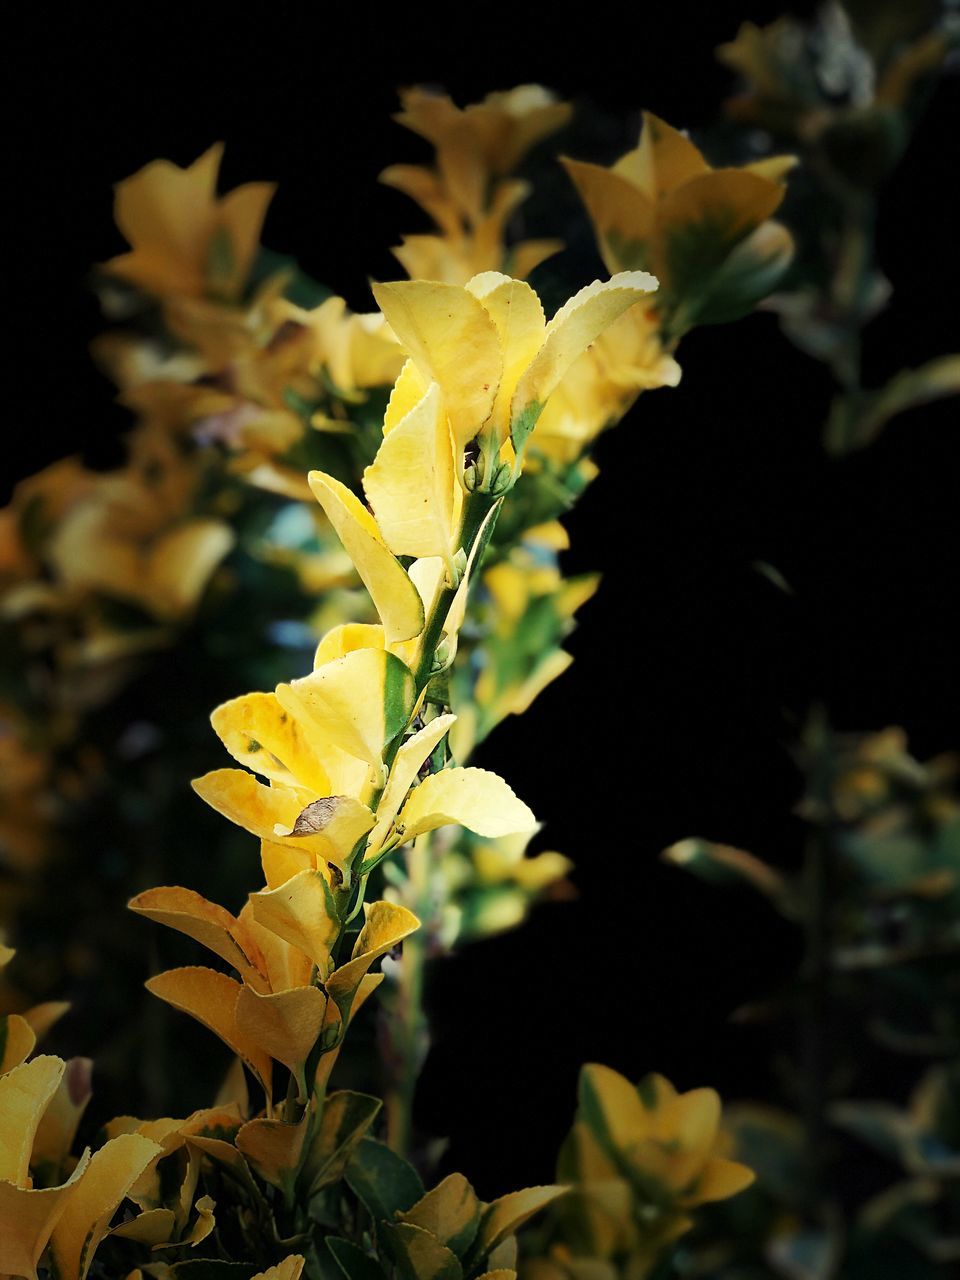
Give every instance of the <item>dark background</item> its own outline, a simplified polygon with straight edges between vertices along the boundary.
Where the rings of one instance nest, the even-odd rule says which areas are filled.
[[[811,702],[821,700],[841,729],[904,724],[919,756],[960,747],[957,635],[947,621],[960,570],[956,517],[960,447],[956,400],[901,417],[871,450],[839,462],[825,458],[818,441],[831,389],[825,373],[781,338],[773,315],[756,315],[735,325],[698,331],[682,344],[683,385],[651,395],[598,448],[601,476],[570,519],[569,571],[603,568],[606,580],[571,643],[577,664],[527,715],[500,728],[483,753],[548,823],[540,841],[575,858],[579,901],[542,907],[522,931],[471,947],[437,973],[430,999],[440,1028],[424,1080],[419,1118],[426,1130],[451,1136],[450,1163],[467,1169],[487,1195],[551,1176],[554,1149],[572,1114],[578,1064],[599,1059],[635,1077],[658,1068],[684,1087],[711,1082],[729,1097],[769,1093],[771,1032],[730,1025],[731,1010],[772,990],[797,962],[796,940],[751,896],[711,889],[658,861],[665,844],[694,833],[741,845],[786,866],[797,862],[803,830],[790,811],[800,792],[789,746]],[[85,352],[102,323],[86,284],[89,265],[122,250],[111,220],[112,184],[159,155],[187,164],[218,137],[228,143],[222,181],[279,180],[264,237],[362,310],[371,306],[365,279],[398,276],[388,246],[423,223],[410,203],[375,180],[386,163],[423,158],[424,147],[390,120],[398,84],[440,83],[462,103],[530,79],[592,104],[578,142],[606,160],[633,143],[624,114],[645,106],[694,131],[714,119],[733,82],[711,53],[746,18],[769,21],[779,5],[677,3],[666,5],[511,14],[467,6],[438,15],[384,10],[348,30],[330,6],[274,4],[222,10],[174,5],[35,16],[22,7],[13,33],[5,165],[14,220],[7,234],[4,280],[8,313],[4,486],[69,451],[110,464],[127,421]],[[878,256],[895,289],[893,306],[867,332],[867,384],[957,346],[957,78],[938,89],[911,149],[884,193]],[[599,272],[569,193],[555,177],[556,209],[538,215],[575,244],[565,268],[579,285]],[[785,596],[751,566],[771,562],[794,588]]]

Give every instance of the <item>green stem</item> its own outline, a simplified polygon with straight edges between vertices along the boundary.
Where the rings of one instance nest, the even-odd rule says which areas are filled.
[[[425,934],[430,931],[428,926],[405,940],[392,1007],[384,1015],[390,1051],[386,1092],[387,1140],[392,1149],[404,1156],[410,1152],[413,1135],[412,1112],[416,1086],[429,1044],[429,1028],[423,1009],[423,988],[426,957]],[[496,520],[502,498],[482,489],[470,493],[465,503],[460,543],[465,552],[474,582],[478,577],[482,559]],[[458,587],[448,585],[438,594],[423,632],[419,659],[414,674],[418,697],[431,678],[435,653]],[[421,838],[406,851],[410,905],[421,918],[429,913],[429,877],[431,853],[429,840]],[[385,758],[388,769],[402,738],[402,734]]]
[[[413,1106],[417,1083],[429,1046],[429,1027],[423,1008],[423,997],[426,956],[425,935],[431,925],[428,920],[426,929],[422,929],[405,941],[399,968],[399,977],[392,1007],[386,1011],[387,1034],[391,1052],[390,1075],[385,1100],[388,1145],[397,1153],[409,1159],[413,1141]],[[429,838],[422,837],[408,849],[406,854],[408,877],[414,909],[423,914],[427,907],[428,883],[431,855]]]
[[[426,1049],[426,1021],[422,1009],[424,946],[419,934],[406,939],[398,984],[399,1017],[391,1019],[400,1069],[393,1072],[387,1109],[389,1140],[396,1150],[405,1150],[410,1143],[413,1094]],[[470,493],[465,502],[459,541],[473,570],[478,570],[495,522],[500,497],[482,489]],[[438,593],[422,633],[414,675],[417,698],[433,676],[435,655],[459,585],[448,584]],[[352,884],[336,895],[341,926],[330,953],[336,964],[349,924],[360,911],[369,874],[389,850],[385,850],[366,867],[362,862]],[[419,893],[425,896],[428,850],[424,841],[424,848],[408,850],[408,866]],[[383,754],[384,772],[388,775],[405,734],[401,731]],[[283,1113],[290,1120],[296,1106],[296,1091],[292,1081]],[[382,787],[371,794],[368,803],[374,809],[382,793]],[[419,866],[415,877],[411,871]]]
[[[831,288],[831,300],[839,319],[840,339],[828,362],[842,390],[841,409],[843,435],[845,439],[855,438],[864,396],[862,381],[862,330],[870,315],[870,290],[873,285],[875,201],[864,195],[846,196],[841,200],[843,222],[835,270]]]
[[[473,568],[477,570],[490,537],[495,519],[484,527],[487,517],[501,499],[485,491],[474,491],[465,501],[460,543],[466,555],[468,566],[473,559]],[[425,625],[421,640],[419,660],[414,673],[417,695],[421,692],[430,679],[434,658],[450,608],[457,593],[458,585],[447,585],[438,594]],[[483,545],[477,544],[482,535]]]

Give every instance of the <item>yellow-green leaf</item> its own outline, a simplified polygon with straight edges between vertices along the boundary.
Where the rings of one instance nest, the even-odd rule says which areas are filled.
[[[545,1185],[526,1189],[506,1195],[489,1204],[483,1213],[472,1254],[481,1256],[489,1253],[518,1230],[521,1225],[538,1212],[567,1192],[568,1187],[553,1185]]]
[[[463,1273],[461,1265],[455,1254],[428,1231],[408,1223],[385,1223],[380,1223],[379,1232],[393,1257],[401,1280],[461,1280]]]
[[[235,1140],[237,1149],[242,1153],[252,1168],[267,1182],[285,1192],[292,1186],[300,1166],[305,1141],[310,1129],[312,1117],[308,1108],[299,1122],[293,1124],[270,1118],[257,1118],[240,1127]]]
[[[405,725],[413,708],[414,684],[412,673],[398,658],[382,649],[358,649],[320,667],[304,677],[277,687],[277,696],[281,704],[290,714],[311,724],[317,733],[355,757],[368,762],[378,760],[385,746]]]
[[[349,1009],[356,991],[362,979],[374,962],[419,927],[420,921],[405,907],[384,901],[379,901],[365,908],[365,922],[353,948],[351,960],[334,972],[326,983],[327,992],[343,1011]]]
[[[374,853],[379,849],[387,835],[399,810],[425,762],[456,720],[456,715],[445,714],[435,718],[406,740],[398,750],[390,771],[390,775],[377,809],[377,822],[370,839],[368,848]]]
[[[480,1204],[472,1187],[463,1175],[455,1172],[445,1178],[408,1211],[397,1215],[399,1220],[422,1228],[428,1231],[458,1256],[462,1256],[470,1246],[476,1233],[480,1218]]]
[[[380,1099],[364,1094],[340,1089],[325,1099],[316,1133],[304,1169],[305,1181],[311,1195],[341,1178],[355,1148],[367,1132],[382,1107]]]
[[[519,380],[511,405],[511,433],[515,448],[520,452],[545,403],[574,362],[609,325],[632,306],[657,288],[658,280],[644,271],[622,272],[603,282],[597,281],[581,290],[560,309],[548,324],[539,352]]]
[[[511,400],[520,376],[532,361],[544,339],[546,322],[542,306],[536,293],[524,280],[514,279],[497,271],[489,271],[473,277],[465,287],[478,298],[496,327],[503,360],[503,372],[490,420],[501,443],[509,433]]]

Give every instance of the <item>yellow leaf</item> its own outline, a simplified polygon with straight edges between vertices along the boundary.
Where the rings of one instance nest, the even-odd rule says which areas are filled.
[[[71,1008],[69,1002],[55,1001],[47,1001],[34,1006],[24,1011],[22,1017],[28,1024],[39,1042],[56,1022]]]
[[[496,328],[480,303],[461,286],[420,280],[373,285],[374,296],[396,336],[411,356],[424,380],[440,384],[457,451],[461,451],[480,429],[492,410],[503,367]]]
[[[474,1247],[481,1246],[484,1253],[488,1253],[516,1232],[518,1228],[532,1216],[567,1192],[567,1186],[547,1185],[524,1189],[501,1197],[488,1205],[484,1212],[477,1236],[477,1242]]]
[[[286,990],[309,985],[311,981],[312,960],[306,954],[261,924],[255,917],[253,903],[248,900],[238,915],[243,937],[250,937],[263,955],[271,991]]]
[[[13,1069],[0,1078],[0,1179],[18,1186],[29,1186],[29,1165],[36,1130],[44,1112],[54,1095],[64,1074],[65,1064],[62,1059],[48,1055],[42,1055]]]
[[[216,195],[216,182],[224,145],[218,142],[185,170],[166,160],[155,160],[116,186],[115,215],[117,225],[134,249],[105,263],[106,269],[159,296],[174,294],[199,296],[209,290],[221,297],[236,298],[248,277],[266,210],[275,189],[270,183],[247,183],[219,200]],[[226,247],[218,256],[214,251],[220,240]]]
[[[505,781],[495,774],[475,767],[445,769],[424,779],[411,793],[399,816],[398,825],[402,826],[405,839],[409,840],[422,833],[449,824],[460,824],[482,836],[495,837],[534,829],[537,821],[528,806],[519,799]]]
[[[20,1188],[0,1179],[0,1224],[4,1228],[0,1233],[0,1275],[36,1280],[38,1260],[46,1247],[52,1233],[89,1162],[89,1152],[85,1152],[68,1182],[59,1187],[40,1189]]]
[[[407,359],[403,366],[390,395],[384,417],[383,434],[388,435],[398,423],[403,420],[423,397],[431,382],[424,379],[413,360]]]
[[[329,793],[330,780],[322,762],[324,743],[306,726],[293,719],[283,708],[274,693],[256,692],[233,699],[216,707],[211,716],[211,723],[227,750],[239,763],[271,780],[288,785],[303,785],[321,795]]]
[[[599,238],[602,257],[609,271],[615,272],[636,267],[641,260],[647,262],[656,232],[656,205],[627,176],[599,165],[562,157],[561,161],[578,190]]]
[[[722,1104],[716,1091],[710,1088],[699,1088],[675,1096],[653,1114],[652,1135],[664,1142],[678,1143],[685,1152],[705,1155],[714,1142],[719,1128]]]
[[[306,1261],[301,1255],[290,1255],[281,1263],[255,1275],[251,1280],[299,1280],[302,1271]]]
[[[439,556],[449,561],[455,531],[458,526],[461,491],[456,475],[453,447],[438,384],[432,383],[423,397],[384,438],[374,461],[364,472],[363,485],[385,542],[393,554],[420,557]]]
[[[374,824],[374,816],[366,806],[351,796],[339,795],[321,797],[305,806],[298,816],[292,827],[288,828],[281,824],[277,825],[274,830],[276,836],[283,838],[302,838],[320,835],[332,846],[331,860],[342,866],[349,863],[353,849]]]
[[[311,489],[333,526],[377,608],[388,644],[395,644],[419,635],[424,625],[423,607],[419,595],[400,563],[386,546],[373,518],[356,496],[339,481],[319,471],[312,471],[308,478]]]
[[[280,843],[285,841],[275,833],[278,825],[292,830],[303,807],[300,795],[292,789],[283,785],[265,786],[250,774],[237,769],[219,769],[192,781],[192,785],[197,794],[219,813],[263,840]],[[319,834],[294,842],[306,850],[326,857],[333,847]]]
[[[257,1118],[242,1126],[236,1136],[236,1146],[254,1170],[266,1181],[285,1192],[295,1178],[300,1165],[305,1140],[310,1128],[312,1118],[309,1108],[298,1123],[292,1124],[269,1118]]]
[[[664,198],[659,213],[660,221],[668,234],[677,231],[685,231],[694,226],[717,227],[724,240],[732,246],[738,239],[772,215],[783,200],[785,189],[782,183],[746,169],[727,168],[709,171],[679,186]],[[668,248],[660,243],[651,265],[666,277]]]
[[[608,1067],[598,1064],[586,1064],[581,1071],[579,1089],[581,1116],[598,1137],[609,1142],[618,1149],[626,1149],[649,1136],[652,1124],[651,1113],[644,1105],[636,1087],[625,1077]]]
[[[342,657],[355,650],[365,648],[385,648],[385,641],[383,627],[377,624],[346,623],[331,628],[319,643],[315,652],[313,666],[317,668],[329,662]]]
[[[424,1229],[459,1256],[463,1254],[471,1243],[480,1215],[480,1206],[473,1188],[462,1174],[454,1173],[445,1178],[414,1205],[410,1210],[396,1214],[399,1220]]]
[[[378,760],[385,746],[406,723],[413,706],[414,684],[411,672],[398,658],[382,649],[359,649],[316,669],[307,676],[277,687],[277,698],[288,713],[304,721],[327,740],[359,759],[369,762]]]
[[[657,280],[646,272],[632,271],[621,273],[604,282],[597,281],[581,290],[560,309],[547,325],[543,343],[537,355],[521,377],[513,397],[511,409],[511,430],[516,448],[521,449],[543,406],[573,363],[602,332],[634,304],[657,288]]]
[[[681,132],[650,112],[644,111],[639,147],[623,157],[613,166],[613,170],[632,181],[651,199],[658,199],[677,186],[709,170],[709,166],[696,146]]]
[[[239,1028],[237,1020],[237,1006],[242,986],[226,975],[200,967],[185,967],[164,972],[148,980],[145,985],[149,991],[175,1008],[193,1017],[211,1030],[246,1063],[269,1095],[272,1066],[270,1059],[252,1039]]]
[[[273,841],[261,840],[261,865],[268,890],[277,888],[304,870],[317,870],[317,856],[302,848],[297,848],[292,841],[282,845]]]
[[[0,1015],[0,1076],[8,1072],[25,1061],[36,1045],[36,1035],[26,1019],[17,1014]]]
[[[194,938],[237,970],[245,981],[252,981],[254,985],[263,985],[263,979],[256,964],[256,957],[248,957],[235,937],[238,926],[236,918],[224,908],[207,900],[192,890],[179,887],[158,887],[144,892],[131,899],[128,905],[131,910]]]
[[[332,893],[326,878],[321,871],[305,870],[272,890],[264,890],[249,896],[254,917],[260,924],[305,953],[317,967],[323,978],[329,968],[330,948],[338,935],[340,926]]]
[[[41,1165],[59,1169],[69,1155],[80,1120],[92,1095],[91,1083],[93,1063],[89,1058],[76,1057],[66,1061],[64,1074],[54,1095],[45,1110],[36,1131],[33,1147],[32,1161],[35,1167]]]
[[[315,986],[306,986],[262,996],[246,986],[239,993],[236,1005],[236,1026],[240,1034],[271,1057],[287,1066],[299,1083],[301,1101],[306,1095],[303,1067],[319,1036],[323,1024],[327,1001],[326,996]]]
[[[135,1217],[112,1228],[109,1233],[111,1236],[131,1240],[152,1246],[157,1246],[169,1242],[176,1226],[176,1214],[170,1209],[161,1207],[144,1211]]]
[[[456,720],[456,715],[445,714],[435,718],[405,741],[397,752],[387,783],[377,809],[377,823],[371,835],[368,848],[371,853],[375,852],[381,847],[406,796],[425,762]]]
[[[111,1218],[128,1191],[153,1159],[161,1154],[161,1146],[142,1136],[130,1133],[111,1139],[94,1154],[77,1184],[53,1232],[51,1243],[51,1256],[59,1280],[84,1280],[98,1246],[108,1231]]]
[[[755,1180],[755,1173],[743,1164],[723,1158],[716,1157],[709,1159],[694,1190],[696,1204],[718,1201],[731,1197],[752,1184]]]
[[[328,993],[342,1011],[349,1009],[362,979],[374,962],[420,926],[420,921],[405,907],[383,901],[365,907],[365,922],[353,948],[351,960],[335,971],[325,984]]]
[[[490,420],[501,443],[509,433],[511,400],[519,378],[533,359],[544,339],[546,321],[541,303],[534,290],[524,281],[493,271],[474,276],[465,287],[478,298],[496,327],[503,360],[503,372]]]

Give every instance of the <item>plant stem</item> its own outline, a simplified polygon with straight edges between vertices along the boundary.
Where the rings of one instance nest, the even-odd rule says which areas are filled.
[[[427,947],[434,911],[430,900],[431,840],[423,835],[406,849],[408,905],[425,922],[420,931],[405,939],[394,997],[384,1012],[383,1030],[387,1043],[387,1079],[385,1103],[388,1145],[400,1155],[409,1156],[413,1138],[412,1112],[416,1086],[429,1046],[429,1026],[422,1006]],[[475,582],[496,520],[501,498],[483,490],[472,491],[465,502],[460,541]],[[414,674],[418,696],[431,678],[435,653],[458,587],[448,585],[438,595],[424,628],[419,659]],[[393,751],[399,747],[399,737]]]
[[[429,1029],[423,1006],[423,993],[428,925],[405,940],[395,998],[387,1015],[387,1033],[390,1042],[392,1071],[385,1100],[388,1145],[398,1154],[409,1158],[413,1136],[412,1112],[416,1086],[429,1046]],[[429,839],[422,837],[406,850],[408,878],[414,909],[422,912],[427,908],[427,885],[431,852]]]

